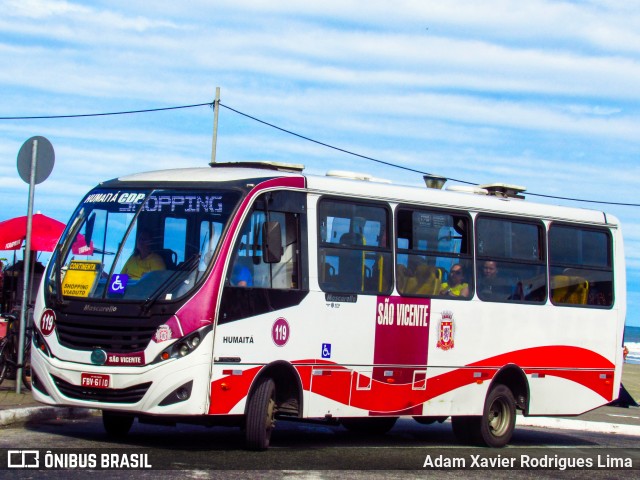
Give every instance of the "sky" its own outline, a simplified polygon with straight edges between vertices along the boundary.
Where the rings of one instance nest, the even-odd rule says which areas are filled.
[[[266,160],[304,164],[307,172],[322,174],[331,169],[365,172],[401,184],[424,185],[420,174],[363,159],[277,130],[227,108],[235,110],[312,139],[368,157],[412,169],[479,184],[497,182],[522,185],[535,194],[640,205],[640,87],[640,10],[635,1],[453,0],[312,0],[120,1],[0,0],[0,189],[3,199],[0,221],[27,213],[28,187],[18,176],[15,159],[22,144],[33,135],[46,136],[55,147],[55,166],[49,178],[36,187],[34,210],[66,222],[83,195],[98,182],[139,171],[208,165],[212,154],[213,109],[205,106],[138,114],[52,119],[3,119],[9,117],[57,116],[118,112],[211,103],[219,86],[222,106],[219,113],[217,161]],[[527,196],[527,200],[603,210],[621,219],[625,241],[628,295],[627,324],[640,326],[640,206],[606,205]]]

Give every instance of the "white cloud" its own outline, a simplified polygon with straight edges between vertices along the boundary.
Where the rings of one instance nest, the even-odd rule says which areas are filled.
[[[513,0],[389,1],[329,0],[322,2],[247,0],[195,0],[186,5],[179,2],[131,0],[83,2],[48,0],[0,0],[1,116],[106,112],[212,101],[216,85],[222,87],[222,103],[309,137],[375,158],[470,181],[501,181],[524,184],[534,193],[635,202],[640,169],[637,163],[640,145],[640,12],[632,2],[517,1]],[[206,108],[144,115],[56,121],[0,122],[0,180],[9,205],[5,216],[22,214],[26,187],[15,175],[15,157],[22,142],[36,133],[51,138],[57,151],[56,166],[50,180],[39,186],[36,202],[66,219],[83,193],[101,180],[136,171],[209,162],[212,110]],[[371,163],[283,134],[222,108],[219,143],[222,159],[266,159],[304,163],[317,174],[344,163],[402,183],[421,183],[419,176]],[[632,291],[640,291],[640,234],[634,208],[597,205],[581,205],[609,211],[623,220]]]

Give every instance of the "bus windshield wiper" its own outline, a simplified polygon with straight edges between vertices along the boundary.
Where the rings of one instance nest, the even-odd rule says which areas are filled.
[[[170,290],[177,282],[183,273],[190,273],[199,264],[200,258],[200,254],[195,254],[184,262],[174,271],[171,274],[155,291],[141,306],[142,313],[146,313],[150,307],[154,304],[162,293]]]

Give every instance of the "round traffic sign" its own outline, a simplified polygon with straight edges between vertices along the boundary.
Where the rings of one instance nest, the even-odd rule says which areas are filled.
[[[17,159],[17,169],[22,180],[29,184],[31,173],[31,164],[33,156],[34,145],[37,145],[36,156],[36,166],[34,182],[37,184],[41,183],[48,178],[53,169],[55,158],[54,150],[50,141],[44,137],[40,136],[34,136],[27,140],[20,149]]]

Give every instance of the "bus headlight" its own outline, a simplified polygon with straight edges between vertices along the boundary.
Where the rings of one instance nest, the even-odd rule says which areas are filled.
[[[183,342],[182,342],[178,344],[177,350],[178,356],[183,357],[190,353],[191,350],[187,344]]]
[[[201,343],[204,336],[213,328],[210,325],[200,329],[180,339],[173,344],[162,351],[156,358],[153,363],[157,363],[171,359],[175,359],[185,357],[194,351]]]

